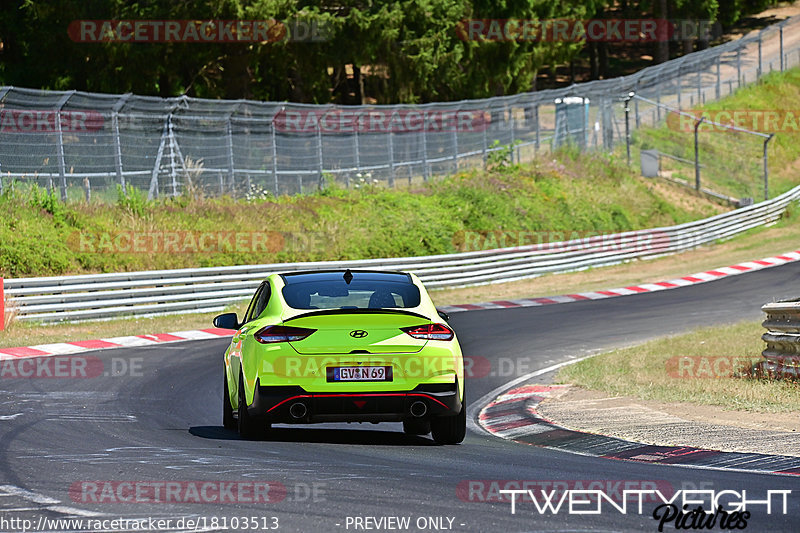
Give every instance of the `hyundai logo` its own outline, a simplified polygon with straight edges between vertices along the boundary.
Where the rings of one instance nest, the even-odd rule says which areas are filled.
[[[357,338],[362,338],[367,336],[369,332],[362,330],[354,330],[349,333],[350,337]]]

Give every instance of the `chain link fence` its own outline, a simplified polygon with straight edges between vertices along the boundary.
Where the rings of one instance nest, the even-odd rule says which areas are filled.
[[[636,101],[640,110],[653,110],[656,106],[665,116],[666,127],[651,127],[643,125],[629,138],[626,147],[630,165],[632,148],[638,152],[642,175],[646,177],[661,177],[692,188],[718,200],[737,206],[750,205],[757,199],[769,200],[769,167],[768,146],[775,134],[751,130],[736,124],[730,117],[747,118],[748,113],[757,126],[767,123],[777,125],[778,120],[767,120],[768,110],[739,110],[694,112],[681,110],[665,104],[661,104],[634,94],[626,104],[629,110]],[[716,121],[717,116],[727,122]]]
[[[626,137],[623,99],[631,92],[653,102],[685,109],[725,96],[773,70],[784,70],[800,63],[800,17],[791,18],[743,38],[641,70],[633,75],[578,84],[565,88],[488,99],[420,105],[372,106],[321,106],[271,102],[210,100],[184,97],[167,98],[49,91],[0,87],[0,189],[22,182],[59,190],[63,200],[116,199],[117,187],[142,189],[151,198],[201,190],[205,195],[259,196],[303,193],[318,190],[333,182],[346,188],[370,185],[395,186],[420,182],[461,169],[486,165],[494,152],[509,150],[513,161],[528,161],[567,142],[591,150],[611,150]],[[660,123],[665,117],[661,105],[641,106],[638,98],[632,101],[631,129]]]

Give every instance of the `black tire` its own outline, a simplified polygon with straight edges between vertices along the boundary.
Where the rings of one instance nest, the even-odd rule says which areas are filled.
[[[411,435],[428,435],[431,431],[431,423],[427,420],[403,420],[403,429],[404,433]]]
[[[237,429],[237,423],[230,400],[229,388],[228,384],[227,373],[228,372],[224,371],[224,386],[222,403],[223,401],[223,424],[224,428],[232,430]]]
[[[443,445],[448,444],[459,444],[464,440],[466,433],[466,404],[462,404],[461,412],[456,416],[442,417],[438,417],[431,420],[431,431],[433,439],[436,443]]]
[[[262,418],[251,416],[248,412],[244,386],[244,382],[242,374],[240,373],[239,381],[238,400],[238,431],[241,437],[247,439],[260,439],[266,436],[268,425]]]

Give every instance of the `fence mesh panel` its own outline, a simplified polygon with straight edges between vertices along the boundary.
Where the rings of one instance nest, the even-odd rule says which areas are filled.
[[[528,161],[568,142],[585,149],[609,151],[626,138],[622,99],[631,92],[658,103],[686,110],[723,97],[766,73],[800,65],[800,17],[794,17],[746,37],[644,69],[630,76],[573,85],[565,88],[486,99],[421,105],[371,106],[322,106],[269,102],[209,100],[185,97],[167,98],[63,92],[0,87],[0,187],[19,181],[57,189],[65,199],[83,199],[88,184],[95,199],[116,198],[116,186],[140,188],[152,197],[181,194],[190,189],[212,195],[298,194],[319,189],[332,181],[347,188],[373,181],[384,186],[397,186],[485,164],[490,153],[512,144],[514,161]],[[638,99],[632,100],[631,130],[660,124],[667,114],[659,106],[642,105]],[[731,186],[732,194],[759,195]]]

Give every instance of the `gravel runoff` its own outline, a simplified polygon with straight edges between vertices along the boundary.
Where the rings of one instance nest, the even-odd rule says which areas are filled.
[[[674,409],[671,404],[643,405],[647,403],[631,398],[610,397],[601,393],[566,386],[562,392],[540,403],[537,410],[540,415],[558,425],[574,430],[611,436],[642,443],[656,445],[687,446],[722,451],[760,453],[774,455],[800,456],[800,431],[787,427],[785,431],[777,431],[763,427],[764,423],[748,421],[747,414],[731,412],[721,416],[723,424],[699,420],[704,409],[694,408],[695,416],[679,416],[674,413],[688,408]],[[714,416],[710,414],[713,410],[706,410],[707,418],[717,418],[718,410]]]

